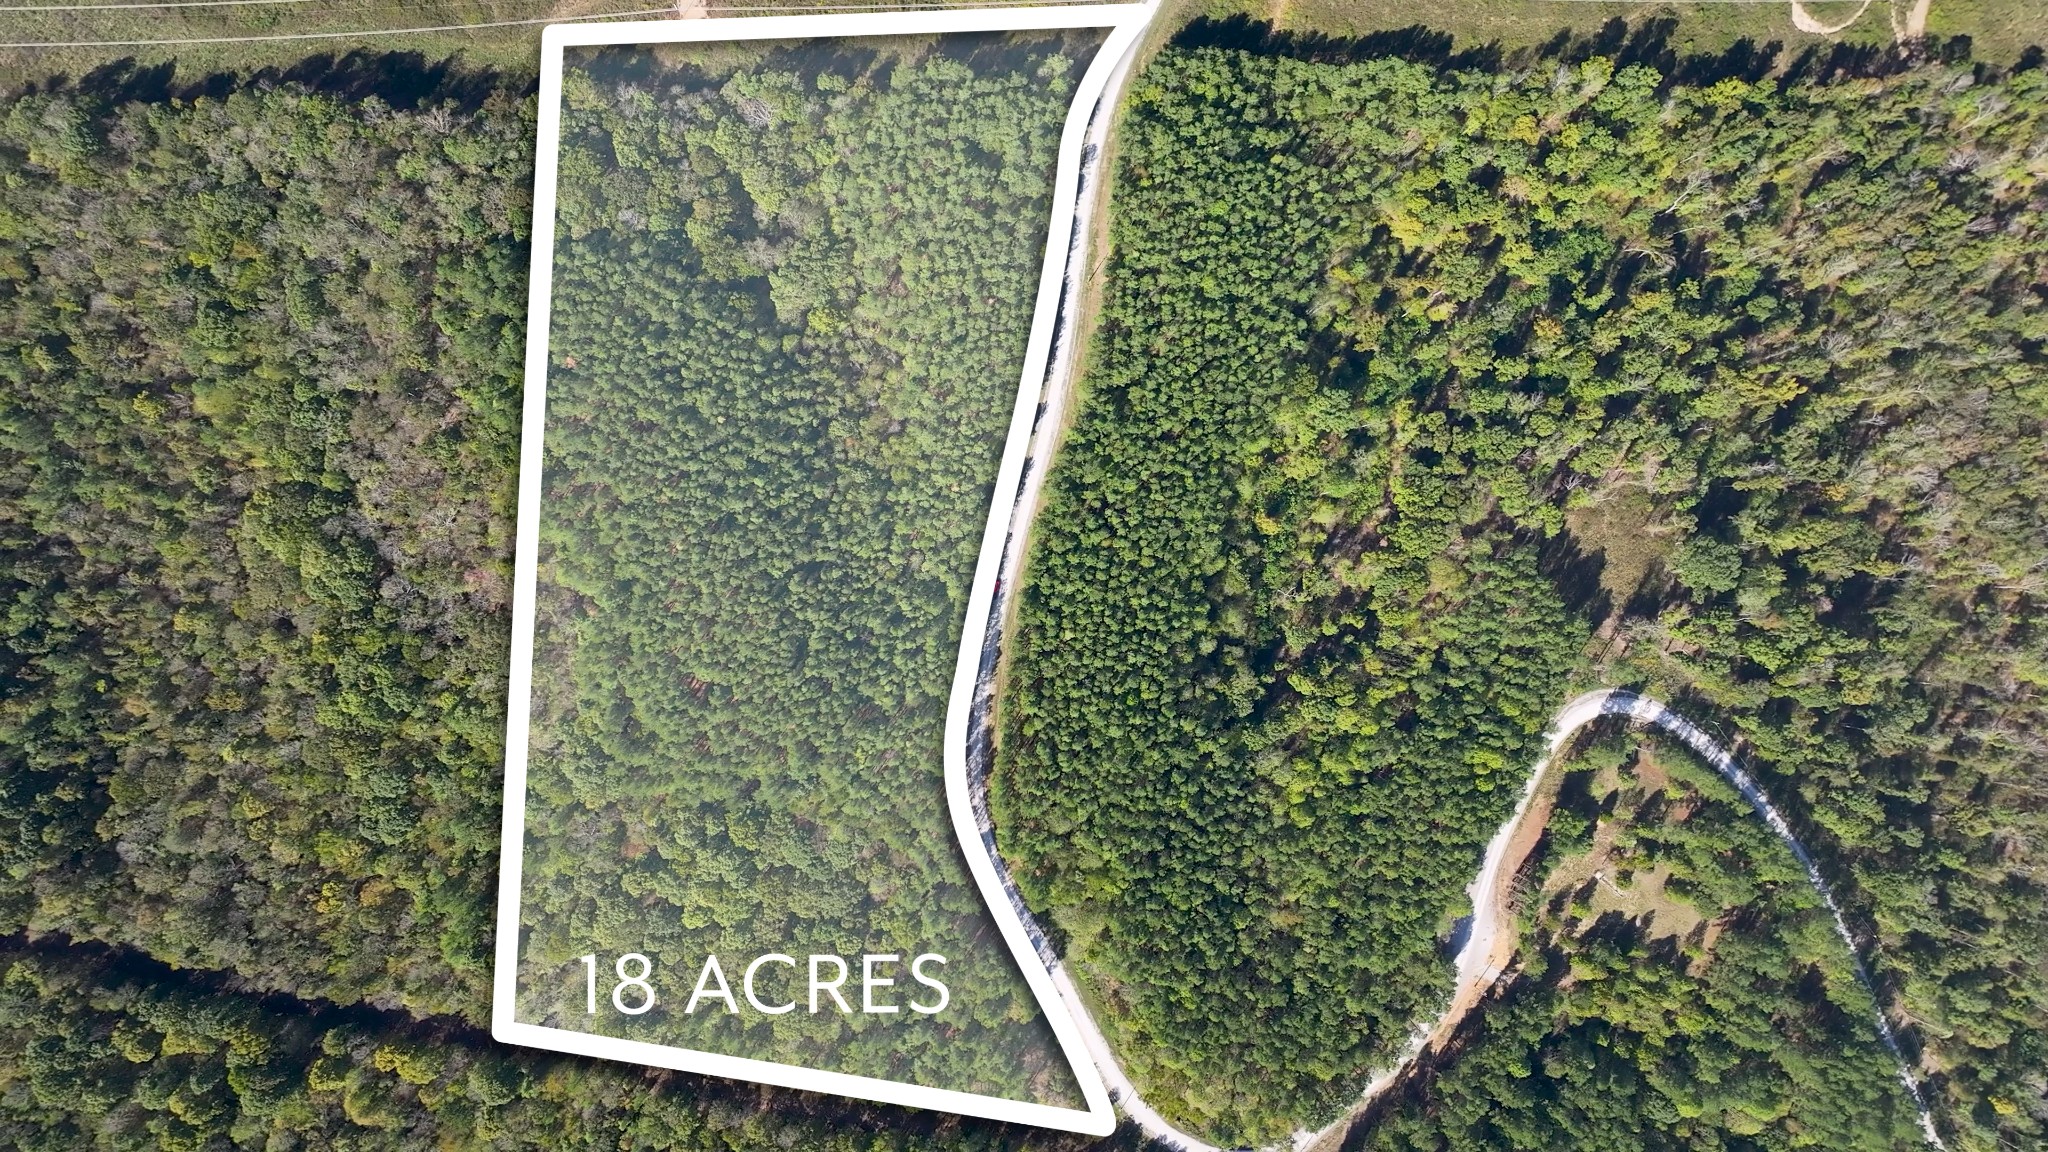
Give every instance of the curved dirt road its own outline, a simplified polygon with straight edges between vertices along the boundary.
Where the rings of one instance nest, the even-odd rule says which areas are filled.
[[[1498,977],[1513,950],[1515,925],[1506,912],[1505,887],[1512,881],[1509,853],[1544,776],[1561,749],[1584,727],[1603,717],[1616,716],[1660,730],[1686,744],[1727,780],[1794,855],[1833,921],[1859,981],[1880,1005],[1873,1018],[1878,1034],[1896,1064],[1899,1081],[1916,1108],[1926,1144],[1945,1150],[1910,1064],[1891,1027],[1832,889],[1808,852],[1761,788],[1730,752],[1691,721],[1654,699],[1623,690],[1603,689],[1580,695],[1554,716],[1542,754],[1531,770],[1516,808],[1489,843],[1479,872],[1467,889],[1474,911],[1467,939],[1456,956],[1453,992],[1444,1014],[1416,1026],[1396,1064],[1373,1077],[1352,1112],[1384,1093],[1426,1048],[1446,1038]],[[1040,957],[1080,1027],[1086,1047],[1102,1073],[1117,1105],[1150,1139],[1185,1152],[1224,1152],[1216,1146],[1176,1128],[1144,1101],[1122,1069],[1101,1030],[998,856],[996,860],[1006,894],[1028,927]],[[986,805],[987,743],[979,739],[972,780],[986,845],[994,855],[994,836]],[[1321,1131],[1297,1133],[1295,1146],[1308,1149],[1342,1133],[1351,1118],[1349,1113]],[[992,647],[984,659],[984,686],[992,691],[996,655]]]
[[[1444,1014],[1416,1032],[1397,1065],[1372,1080],[1357,1106],[1373,1101],[1429,1044],[1442,1042],[1498,978],[1514,947],[1516,926],[1507,912],[1506,890],[1512,879],[1510,853],[1543,777],[1561,749],[1584,727],[1605,716],[1624,717],[1636,724],[1657,728],[1688,746],[1731,784],[1797,860],[1832,919],[1857,978],[1879,1006],[1873,1020],[1880,1038],[1896,1065],[1899,1081],[1916,1109],[1926,1143],[1945,1150],[1910,1063],[1899,1044],[1829,883],[1788,823],[1734,755],[1695,724],[1657,700],[1624,690],[1602,689],[1583,694],[1566,704],[1553,718],[1543,752],[1529,774],[1516,809],[1489,844],[1477,877],[1467,888],[1474,910],[1467,940],[1456,956],[1454,993]],[[1349,1115],[1320,1132],[1299,1137],[1296,1144],[1306,1148],[1342,1131]]]
[[[1811,34],[1830,35],[1842,32],[1857,22],[1869,8],[1872,0],[1864,0],[1861,6],[1852,14],[1831,25],[1814,15],[1798,0],[1791,0],[1790,7],[1791,22],[1799,31]]]

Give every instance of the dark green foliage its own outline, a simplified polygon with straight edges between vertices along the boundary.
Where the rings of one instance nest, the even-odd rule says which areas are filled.
[[[1493,623],[1506,603],[1544,621],[1562,594],[1599,632],[1581,679],[1641,686],[1738,730],[1847,901],[1960,1145],[2037,1141],[2042,1134],[2048,897],[2041,885],[2039,574],[2048,561],[2044,495],[2044,147],[2048,76],[1923,63],[1882,80],[1726,79],[1688,85],[1605,61],[1478,75],[1389,60],[1333,65],[1210,48],[1167,50],[1137,86],[1126,125],[1110,281],[1082,411],[1053,488],[1027,591],[1009,708],[1000,827],[1035,900],[1063,911],[1125,1030],[1141,1082],[1167,1111],[1216,1132],[1284,1133],[1399,1040],[1400,1011],[1446,985],[1442,966],[1405,963],[1452,911],[1506,790],[1527,765],[1532,731],[1564,698],[1559,659],[1578,646],[1574,630],[1515,623],[1464,705],[1490,720],[1458,732],[1502,763],[1434,750],[1407,653],[1463,658],[1467,612]],[[1345,805],[1372,812],[1402,767],[1433,755],[1432,789],[1368,831],[1340,835]],[[1296,983],[1296,961],[1332,923],[1387,926],[1314,979]],[[1417,885],[1402,902],[1364,899],[1380,869]],[[1537,538],[1555,591],[1528,585],[1526,553]],[[1357,748],[1389,776],[1327,774]],[[1327,902],[1296,920],[1290,900],[1305,891]]]
[[[614,1151],[688,1148],[708,1152],[905,1152],[1075,1148],[1084,1142],[1029,1129],[967,1122],[933,1113],[875,1106],[496,1046],[475,1030],[365,1009],[249,996],[212,977],[171,972],[152,962],[91,947],[24,946],[18,938],[0,942],[0,1145],[28,1152],[298,1148],[354,1152],[420,1152],[450,1148]]]
[[[181,964],[232,969],[264,987],[482,1017],[488,993],[485,947],[496,852],[506,576],[531,119],[508,94],[471,116],[353,106],[280,88],[178,106],[101,107],[59,95],[14,100],[0,132],[0,589],[4,589],[0,766],[6,923],[131,944]]]

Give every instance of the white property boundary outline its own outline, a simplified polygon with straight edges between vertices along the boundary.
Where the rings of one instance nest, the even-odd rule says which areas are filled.
[[[1056,326],[1073,232],[1084,141],[1099,105],[1115,101],[1107,86],[1153,17],[1158,0],[1135,4],[565,24],[546,27],[542,40],[528,318],[517,513],[500,874],[491,1030],[499,1042],[1099,1136],[1115,1131],[1115,1109],[1080,1031],[1010,901],[980,835],[967,776],[966,747],[978,666],[1002,562],[1009,517],[1019,489]],[[528,1024],[515,1020],[521,932],[520,910],[540,514],[564,50],[568,47],[1100,28],[1111,31],[1084,74],[1064,121],[1052,193],[1050,227],[1025,358],[971,589],[944,729],[944,773],[951,823],[984,902],[1059,1042],[1087,1104],[1085,1111]]]

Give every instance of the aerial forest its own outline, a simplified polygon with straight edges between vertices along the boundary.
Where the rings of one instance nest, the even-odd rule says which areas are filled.
[[[2041,1139],[2048,1040],[2048,891],[2037,874],[2042,812],[2039,598],[2048,580],[2048,428],[2048,74],[1931,60],[1876,69],[1742,56],[1712,66],[1609,58],[1410,61],[1196,25],[1137,79],[1122,122],[1103,303],[1023,587],[994,786],[1000,844],[1034,905],[1057,925],[1141,1092],[1174,1122],[1218,1140],[1270,1141],[1331,1119],[1449,997],[1450,957],[1484,845],[1512,808],[1550,715],[1577,689],[1642,688],[1732,738],[1843,893],[1861,945],[1957,1146],[1988,1149]],[[1413,1147],[1636,1147],[1551,1137],[1446,1135]],[[1800,1141],[1805,1122],[1780,1113],[1736,1147]],[[1753,996],[1797,981],[1784,967]]]
[[[1044,1103],[1081,1104],[1070,1074],[955,845],[943,781],[941,745],[966,603],[1019,382],[1044,248],[1057,144],[1075,83],[1101,32],[837,41],[772,48],[743,64],[669,66],[637,49],[578,52],[565,68],[523,878],[522,1019],[672,1045]],[[847,1012],[689,1009],[707,953],[720,956],[735,987],[753,956],[895,955],[888,1014],[868,1013],[857,970]],[[661,994],[645,1013],[586,1012],[584,954],[648,956]],[[942,956],[945,1009],[906,1011],[912,956]],[[783,976],[770,1003],[804,995],[800,976]]]
[[[1605,730],[1560,769],[1547,835],[1521,881],[1522,948],[1494,998],[1370,1114],[1354,1145],[1375,1150],[1909,1148],[1919,1138],[1867,1023],[1874,1008],[1899,1028],[1951,1149],[2038,1148],[2048,1136],[2048,894],[2043,888],[2041,643],[2048,396],[2048,73],[1946,57],[1676,60],[1578,49],[1436,58],[1388,43],[1296,44],[1198,24],[1136,74],[1111,156],[1110,240],[1073,423],[1049,480],[1008,646],[994,799],[1000,844],[1149,1101],[1192,1130],[1268,1140],[1335,1113],[1445,995],[1466,885],[1563,700],[1599,683],[1649,691],[1734,743],[1833,881],[1880,993],[1872,1006],[1779,846],[1709,773],[1653,740]],[[25,1149],[556,1148],[905,1152],[1085,1147],[1048,1133],[496,1045],[488,1023],[534,132],[530,76],[454,74],[391,101],[270,76],[157,94],[46,84],[0,97],[0,1145]],[[870,348],[903,298],[850,299],[797,237],[852,242],[813,215],[745,225],[781,175],[729,166],[710,191],[622,161],[562,214],[571,252],[612,252],[685,315],[751,319],[703,365],[798,363],[831,340]],[[719,134],[807,130],[862,105],[850,84],[582,92],[587,125],[674,100]],[[895,568],[809,570],[861,594],[957,596],[932,553],[881,552]],[[663,280],[636,243],[676,227],[732,295]],[[979,142],[960,154],[1003,174],[960,210],[1027,203],[1040,153],[1001,159]],[[844,659],[905,660],[941,641],[892,621]],[[596,561],[558,567],[562,598],[617,594]],[[989,97],[1017,109],[1055,101],[1054,75]],[[617,482],[645,484],[653,443],[619,454]],[[846,557],[883,539],[872,522],[850,527]],[[873,446],[909,431],[850,422]],[[607,791],[638,818],[656,797]],[[948,454],[904,469],[979,469]],[[723,426],[769,454],[763,426]],[[622,691],[643,663],[602,669]],[[727,818],[730,842],[770,829]]]

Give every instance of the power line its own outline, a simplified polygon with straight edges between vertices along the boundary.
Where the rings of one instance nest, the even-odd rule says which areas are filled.
[[[322,0],[144,0],[140,2],[109,3],[0,5],[0,13],[63,13],[132,10],[149,10],[239,6],[288,5],[318,3]],[[901,10],[933,7],[946,8],[996,7],[1013,5],[1017,0],[990,0],[984,3],[951,3],[942,1],[895,3],[881,0],[877,3],[861,5],[825,5],[794,2],[788,4],[748,6],[719,5],[716,12]],[[392,4],[337,7],[331,11],[366,11],[403,9],[417,6]],[[1784,3],[1784,0],[1693,0],[1702,2]],[[1054,6],[1064,3],[1092,3],[1098,0],[1050,0]],[[560,17],[565,23],[585,18],[570,14]],[[1640,2],[1669,2],[1665,0],[1636,0]]]
[[[320,3],[320,0],[148,0],[148,2],[73,4],[0,5],[0,13],[61,13],[127,10],[178,9],[182,8]],[[955,3],[948,0],[911,0],[904,2],[881,0],[871,4],[853,5],[808,4],[794,0],[781,5],[718,5],[712,16],[730,12],[911,10],[930,8],[968,8],[1013,6],[1017,0],[987,0],[970,3]],[[333,7],[330,11],[378,11],[416,8],[417,4],[373,4]],[[1050,6],[1095,3],[1100,0],[1047,0]],[[1701,2],[1782,3],[1786,0],[1692,0]],[[582,17],[569,13],[560,18],[565,22],[572,22]],[[1662,3],[1675,0],[1635,0],[1635,2]],[[1625,0],[1591,0],[1595,2],[1629,2]]]
[[[76,11],[89,15],[100,10],[140,9],[221,4],[291,4],[314,3],[322,5],[311,13],[302,9],[292,14],[302,21],[318,18],[399,11],[416,12],[422,7],[416,0],[411,3],[327,3],[322,0],[184,0],[184,3],[150,4],[66,5],[8,7],[0,6],[0,21],[6,21],[8,13],[21,13],[20,19],[31,19],[26,13],[34,13],[41,18],[61,17],[62,13]],[[475,0],[476,4],[489,8],[534,7],[540,0]],[[179,14],[160,21],[148,16],[128,18],[162,25],[177,20],[205,20],[206,14]],[[598,13],[587,17],[559,16],[554,18],[566,23],[582,19],[598,19],[606,14]],[[97,18],[108,22],[124,19],[116,15]]]
[[[0,42],[0,50],[46,48],[118,48],[315,40],[389,36],[590,21],[674,14],[675,6],[650,9],[468,23],[434,26],[233,36],[120,40]],[[927,8],[975,8],[1012,6],[1017,0],[990,0],[982,3],[887,3],[828,5],[801,4],[745,6],[719,6],[712,15],[734,12],[786,12],[791,13],[888,11]],[[87,5],[4,8],[0,11],[59,11],[67,9],[180,7],[217,4],[310,3],[316,0],[174,0],[160,4]]]
[[[144,3],[14,5],[0,6],[0,12],[59,12],[146,9],[313,3],[318,0],[164,0],[164,2]]]
[[[309,40],[401,35],[573,22],[560,16],[420,27],[258,35],[250,36],[54,42],[50,41],[0,43],[0,49],[121,47],[171,46]],[[589,14],[573,18],[577,20],[597,20],[674,13],[673,5],[662,8]]]

